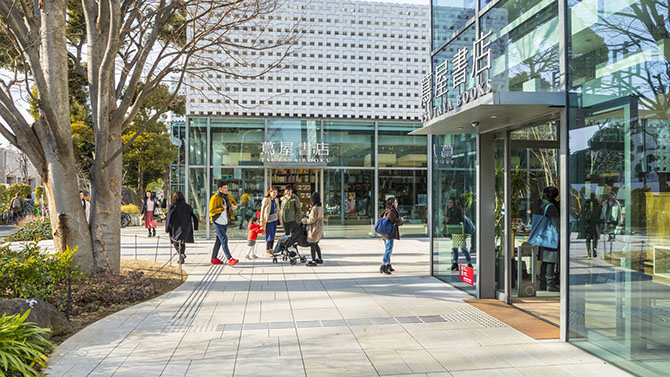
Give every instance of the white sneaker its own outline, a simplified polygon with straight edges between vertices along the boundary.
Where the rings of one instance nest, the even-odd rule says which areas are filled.
[[[250,260],[253,258],[249,255],[245,255],[245,259]]]
[[[259,257],[255,254],[253,254],[252,257],[253,259],[257,259]]]

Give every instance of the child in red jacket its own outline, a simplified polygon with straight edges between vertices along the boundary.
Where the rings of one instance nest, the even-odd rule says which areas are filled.
[[[253,259],[257,258],[255,253],[256,245],[256,241],[259,234],[264,232],[260,225],[257,224],[258,219],[256,215],[249,218],[248,229],[249,230],[248,235],[248,244],[249,248],[245,256],[246,259]]]

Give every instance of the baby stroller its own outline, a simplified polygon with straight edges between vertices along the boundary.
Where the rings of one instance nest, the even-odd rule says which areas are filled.
[[[298,250],[298,246],[307,247],[307,233],[305,225],[300,224],[295,231],[290,235],[285,235],[281,237],[274,250],[273,263],[278,263],[278,258],[280,258],[284,261],[289,261],[291,265],[296,265],[298,258],[301,263],[306,263],[306,257],[302,256]]]

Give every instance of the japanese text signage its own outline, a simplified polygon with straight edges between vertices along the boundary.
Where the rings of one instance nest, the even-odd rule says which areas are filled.
[[[327,163],[329,159],[329,143],[309,142],[293,143],[295,142],[263,142],[262,149],[262,154],[263,162],[268,162],[272,163],[276,162],[287,163]]]
[[[492,88],[489,73],[491,66],[491,54],[490,47],[491,43],[488,39],[493,32],[482,33],[473,43],[472,51],[465,47],[458,49],[451,60],[446,59],[435,67],[435,73],[426,75],[422,81],[422,107],[424,111],[422,119],[424,123],[433,118],[453,110],[482,96],[492,92]],[[475,87],[467,87],[469,74],[475,79]],[[456,93],[455,101],[449,98],[449,89],[454,89]],[[472,60],[472,67],[470,67],[469,60],[470,52]],[[451,76],[451,88],[448,82]]]
[[[442,166],[444,165],[449,166],[453,165],[453,157],[454,151],[453,146],[449,145],[442,145],[438,153],[437,145],[433,144],[433,157],[437,164]]]
[[[472,286],[474,285],[474,269],[465,265],[461,264],[460,266],[459,264],[459,272],[460,280],[463,282]]]

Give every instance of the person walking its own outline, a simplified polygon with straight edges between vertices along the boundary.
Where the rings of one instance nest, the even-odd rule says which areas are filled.
[[[86,197],[84,192],[82,191],[79,192],[79,193],[81,205],[85,212],[85,214],[87,221],[88,221],[90,213],[90,204]]]
[[[585,201],[580,213],[580,222],[583,228],[581,230],[584,234],[580,234],[578,238],[585,238],[587,253],[587,259],[593,258],[597,258],[597,251],[601,225],[600,223],[601,207],[602,207],[595,193],[591,193],[589,199]]]
[[[217,192],[212,195],[209,202],[209,210],[210,222],[212,223],[217,236],[212,253],[211,264],[219,265],[224,263],[218,257],[218,251],[220,247],[223,251],[225,256],[228,261],[228,266],[233,266],[239,262],[237,259],[233,258],[230,252],[228,244],[227,227],[230,221],[230,214],[238,206],[231,205],[228,190],[228,183],[222,180],[217,182]]]
[[[471,256],[467,248],[465,232],[465,219],[464,212],[459,202],[456,198],[450,197],[447,202],[447,208],[446,215],[444,220],[448,228],[454,229],[458,228],[461,232],[453,233],[451,234],[452,240],[452,261],[451,270],[455,271],[459,269],[458,265],[459,249],[462,250],[467,262],[467,266],[471,268],[473,267],[471,263]]]
[[[245,256],[246,259],[256,259],[257,257],[255,252],[256,248],[256,242],[259,234],[265,232],[257,222],[259,220],[255,214],[248,219],[248,231],[249,229],[247,240],[247,244],[249,248]]]
[[[322,237],[323,231],[323,222],[324,214],[319,192],[315,192],[310,196],[311,204],[309,216],[306,218],[301,220],[302,224],[307,225],[307,241],[310,246],[312,260],[305,265],[313,267],[323,263],[321,251],[319,244],[318,244]],[[297,231],[296,227],[293,231]]]
[[[621,225],[622,217],[621,205],[617,199],[617,191],[611,191],[607,200],[604,201],[602,205],[601,220],[604,226],[604,229],[608,236],[607,241],[614,241],[617,227]]]
[[[266,255],[269,257],[273,257],[274,253],[273,251],[274,241],[278,224],[281,225],[280,207],[279,200],[277,197],[278,193],[277,189],[274,187],[270,187],[262,202],[261,209],[261,228],[265,229],[266,239]]]
[[[290,235],[295,232],[298,226],[297,222],[301,219],[302,215],[300,206],[301,204],[297,196],[293,192],[293,186],[289,183],[285,189],[281,204],[281,213],[284,230],[286,235]]]
[[[172,203],[169,208],[165,222],[165,232],[169,234],[171,243],[175,248],[179,256],[178,264],[183,264],[186,258],[185,247],[185,243],[194,243],[194,239],[193,234],[194,230],[198,230],[199,221],[197,216],[195,215],[191,206],[185,202],[185,198],[182,192],[177,191],[172,196]]]
[[[145,227],[148,231],[148,237],[156,236],[156,231],[157,221],[155,220],[156,216],[156,210],[158,205],[151,191],[146,191],[145,196],[141,213],[143,216]]]
[[[20,193],[17,192],[15,196],[10,202],[10,207],[12,214],[13,221],[18,221],[23,211],[23,201],[21,197],[20,198]]]
[[[540,276],[540,285],[539,290],[546,290],[552,292],[559,292],[556,267],[559,259],[559,247],[555,249],[543,247],[539,247],[539,260],[541,261]],[[559,204],[557,200],[559,193],[558,189],[552,185],[543,189],[543,198],[540,207],[540,214],[549,217],[553,226],[560,232],[560,219]]]
[[[389,221],[394,225],[394,231],[392,237],[381,236],[385,244],[385,252],[383,257],[382,264],[379,269],[380,273],[389,275],[396,270],[392,268],[391,260],[394,244],[394,240],[399,240],[399,226],[403,225],[404,219],[399,214],[397,209],[398,205],[398,200],[394,197],[389,197],[386,202],[386,207],[383,213],[382,217],[388,217]]]

